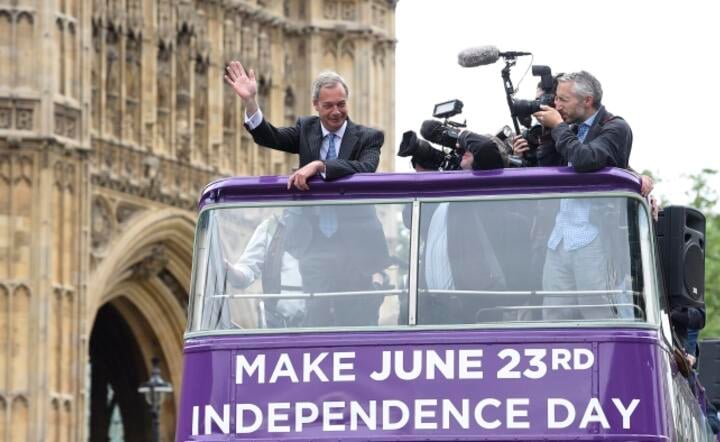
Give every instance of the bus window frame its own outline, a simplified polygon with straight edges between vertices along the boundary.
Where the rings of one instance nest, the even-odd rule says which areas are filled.
[[[382,204],[412,204],[416,200],[412,197],[405,198],[363,198],[339,200],[330,199],[276,200],[253,201],[225,203],[220,202],[204,205],[198,214],[198,222],[206,212],[213,210],[242,209],[270,207],[282,208],[293,207],[333,205],[335,206],[371,204],[375,205]],[[377,327],[331,327],[315,328],[303,327],[283,329],[276,329],[258,328],[246,330],[242,329],[189,331],[193,325],[200,323],[201,315],[196,314],[199,310],[201,313],[204,303],[200,301],[199,297],[195,297],[192,301],[192,311],[193,315],[189,315],[185,333],[185,338],[201,336],[207,336],[233,334],[247,334],[272,333],[292,331],[330,331],[354,329],[363,330],[371,330],[396,329],[400,327],[408,327],[404,325]],[[196,279],[198,260],[195,253],[193,253],[191,276],[191,291],[192,295],[197,283]],[[196,222],[193,250],[197,250],[199,238],[200,223]],[[416,261],[413,257],[413,250],[411,246],[410,255],[410,262]],[[204,276],[207,272],[207,265],[201,270]],[[206,263],[208,250],[205,250]],[[205,280],[205,276],[201,280]]]
[[[661,290],[658,274],[657,240],[648,201],[636,193],[628,191],[617,191],[591,192],[576,191],[572,192],[532,193],[430,197],[333,199],[271,200],[223,203],[219,202],[204,205],[198,214],[198,221],[209,210],[244,209],[266,207],[294,207],[301,206],[383,204],[412,204],[411,226],[418,226],[423,203],[460,202],[507,201],[526,200],[531,201],[576,198],[592,199],[623,198],[638,201],[648,226],[649,246],[647,251],[641,240],[641,250],[643,269],[646,320],[637,322],[595,321],[556,321],[473,324],[455,324],[417,325],[418,272],[420,229],[410,228],[410,266],[408,276],[408,324],[367,327],[340,326],[334,327],[305,327],[274,329],[263,328],[243,329],[204,330],[190,331],[193,323],[201,321],[196,309],[203,306],[196,295],[193,300],[193,309],[184,335],[185,339],[208,336],[231,335],[256,335],[260,334],[353,331],[371,332],[378,331],[402,331],[527,328],[551,329],[556,328],[603,328],[614,327],[650,329],[665,331],[663,326],[665,314],[659,297],[665,292]],[[199,253],[193,253],[190,289],[195,288]],[[193,250],[197,250],[200,225],[199,221],[196,225]],[[204,250],[206,263],[208,250]],[[201,272],[206,275],[206,265]]]

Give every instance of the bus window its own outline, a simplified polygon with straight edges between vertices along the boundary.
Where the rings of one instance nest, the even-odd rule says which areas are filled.
[[[645,321],[643,253],[648,254],[649,237],[640,233],[639,220],[648,217],[637,200],[624,198],[577,197],[573,198],[426,202],[422,204],[420,219],[420,250],[418,270],[418,324],[467,324],[524,321]]]
[[[410,210],[410,204],[385,204],[322,204],[279,207],[217,207],[202,212],[198,225],[190,331],[246,329],[272,329],[394,325],[407,321],[407,316],[400,318],[400,306],[407,304],[406,282],[409,265],[409,230],[402,222],[402,212]]]

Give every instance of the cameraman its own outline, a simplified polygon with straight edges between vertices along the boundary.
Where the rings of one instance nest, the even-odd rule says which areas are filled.
[[[550,130],[555,149],[546,152],[554,165],[569,165],[579,172],[590,172],[609,166],[627,168],[632,142],[632,133],[628,124],[621,118],[608,113],[602,105],[602,89],[598,80],[586,71],[562,75],[558,80],[554,108],[542,105],[540,111],[533,114],[539,123]],[[577,199],[562,199],[548,240],[542,275],[542,286],[544,291],[590,291],[611,289],[614,282],[607,269],[609,256],[606,250],[610,241],[591,220],[592,201]],[[549,307],[542,312],[545,319],[557,320],[592,319],[609,319],[618,316],[618,310],[612,305],[613,301],[605,296],[545,296],[543,304]]]
[[[487,305],[487,301],[474,297],[432,292],[442,290],[503,290],[506,285],[505,278],[486,230],[487,214],[480,211],[478,205],[459,202],[428,203],[421,212],[420,231],[421,250],[419,274],[419,287],[427,292],[418,299],[420,304],[418,324],[470,324],[482,320],[497,320],[497,318],[478,318],[478,311]],[[492,138],[465,130],[451,140],[438,124],[426,122],[424,136],[430,140],[447,147],[455,145],[450,162],[445,158],[445,154],[434,148],[427,141],[418,138],[412,130],[405,133],[399,151],[400,156],[412,155],[411,164],[416,172],[428,172],[442,170],[448,163],[452,165],[450,170],[482,170],[502,168],[505,164],[505,158]],[[411,212],[409,207],[403,211],[403,220],[408,229],[411,224]],[[407,303],[401,303],[400,317],[407,315]]]
[[[461,155],[460,169],[465,170],[486,170],[504,168],[507,164],[507,160],[501,149],[498,146],[490,137],[481,135],[464,129],[460,134],[458,138],[457,148],[455,150],[458,155]]]
[[[555,108],[548,106],[541,106],[541,110],[533,115],[541,125],[551,130],[551,135],[554,142],[554,152],[548,151],[549,157],[555,157],[552,161],[556,165],[570,165],[580,172],[588,172],[610,166],[614,167],[627,168],[632,145],[632,132],[629,126],[622,118],[610,114],[601,103],[603,92],[600,82],[588,72],[582,71],[559,77],[555,100]]]
[[[427,140],[451,149],[450,154],[432,147],[426,140],[417,137],[416,132],[408,131],[404,133],[397,155],[403,157],[411,156],[411,165],[415,171],[483,170],[503,168],[507,165],[507,158],[505,152],[500,146],[502,142],[491,136],[485,136],[466,130],[459,132],[451,132],[437,120],[427,120],[423,125],[422,134]]]

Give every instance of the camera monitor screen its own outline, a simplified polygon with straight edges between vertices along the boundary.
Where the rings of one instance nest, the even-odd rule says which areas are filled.
[[[451,101],[440,103],[436,105],[434,109],[433,116],[438,117],[449,117],[461,112],[463,104],[460,100],[451,100]]]

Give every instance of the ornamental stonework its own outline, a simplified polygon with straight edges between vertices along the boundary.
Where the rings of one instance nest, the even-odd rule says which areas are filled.
[[[244,126],[244,109],[234,93],[222,82],[224,65],[237,59],[257,73],[260,103],[267,118],[278,125],[293,125],[297,117],[313,113],[309,86],[319,71],[334,70],[347,78],[357,97],[377,97],[352,101],[354,121],[383,129],[388,145],[394,138],[393,103],[393,81],[382,81],[394,73],[393,0],[66,0],[50,1],[8,0],[0,4],[0,225],[0,312],[9,334],[0,334],[0,371],[9,374],[0,385],[0,414],[4,422],[13,422],[12,433],[0,431],[0,440],[107,440],[114,405],[122,419],[136,423],[148,418],[144,404],[133,388],[123,393],[131,399],[126,407],[102,385],[116,370],[142,381],[149,376],[147,356],[159,355],[164,375],[179,386],[182,356],[180,346],[188,304],[193,236],[199,195],[209,182],[228,175],[253,176],[288,174],[298,165],[298,156],[256,147]],[[138,348],[139,359],[103,365],[101,350],[115,347],[105,340],[133,324],[127,347]],[[176,394],[161,410],[161,440],[174,440]],[[150,440],[144,429],[127,425],[124,440]],[[385,148],[379,170],[393,170],[394,148]],[[11,355],[1,353],[7,347],[19,350]]]
[[[108,201],[100,196],[93,197],[92,210],[92,220],[91,227],[92,249],[95,254],[103,254],[111,239],[114,227],[112,210]]]
[[[337,0],[325,0],[323,4],[323,15],[325,19],[333,20],[338,18],[338,10],[339,8]]]
[[[346,1],[342,3],[341,9],[342,11],[341,17],[343,21],[355,21],[357,17],[357,7],[354,1]]]
[[[14,129],[22,131],[34,131],[37,127],[37,114],[36,110],[39,104],[36,100],[9,99],[0,97],[0,129]]]

